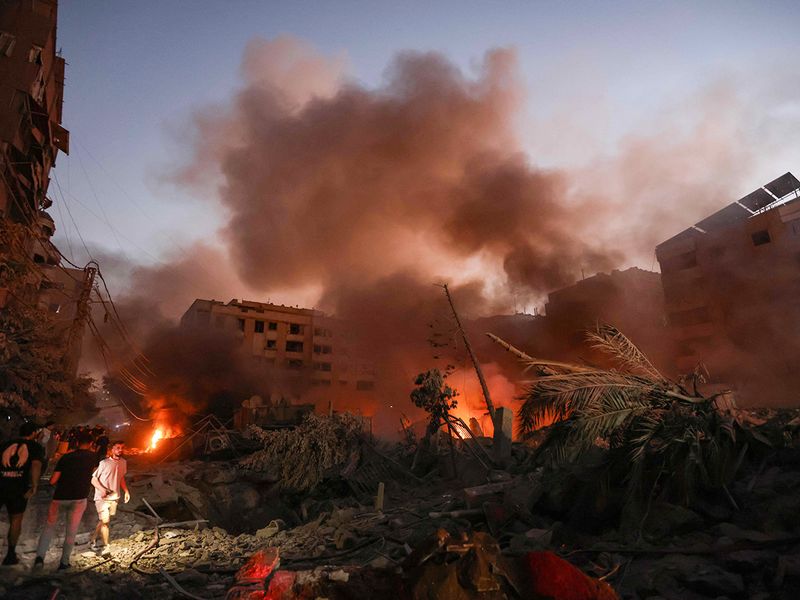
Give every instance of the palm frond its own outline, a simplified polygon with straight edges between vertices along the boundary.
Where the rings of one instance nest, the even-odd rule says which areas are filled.
[[[596,330],[587,332],[587,338],[593,347],[607,354],[616,362],[619,367],[628,372],[638,374],[659,381],[665,381],[664,377],[634,343],[615,327],[607,324],[598,324]]]
[[[604,401],[618,407],[623,407],[627,403],[650,395],[658,386],[640,377],[606,371],[588,370],[577,373],[568,373],[543,377],[535,381],[526,388],[520,413],[520,429],[524,432],[529,432],[551,422],[563,420],[572,413],[578,414],[590,407],[600,407]]]

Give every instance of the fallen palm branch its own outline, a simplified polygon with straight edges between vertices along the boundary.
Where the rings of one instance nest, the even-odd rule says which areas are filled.
[[[622,473],[627,481],[628,499],[651,499],[658,485],[659,491],[686,501],[701,489],[722,489],[729,495],[727,486],[740,466],[748,447],[748,433],[732,416],[723,414],[714,406],[717,395],[705,397],[666,378],[629,339],[613,326],[600,325],[588,334],[588,342],[596,349],[607,355],[615,367],[610,369],[533,358],[492,334],[487,334],[491,339],[516,356],[535,377],[526,387],[519,412],[519,429],[524,436],[551,423],[539,452],[555,463],[574,462],[590,449],[600,447],[609,449],[610,472]]]

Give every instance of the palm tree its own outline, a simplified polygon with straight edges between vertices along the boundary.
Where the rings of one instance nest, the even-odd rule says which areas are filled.
[[[603,324],[587,334],[589,344],[610,358],[613,367],[609,369],[533,358],[512,347],[492,334],[487,335],[519,357],[536,376],[526,387],[519,412],[519,429],[525,435],[551,423],[537,454],[552,463],[562,464],[575,462],[587,451],[597,446],[608,447],[609,473],[622,473],[626,481],[629,501],[653,495],[657,490],[688,503],[698,487],[724,489],[732,502],[727,486],[741,463],[748,446],[747,437],[734,417],[717,411],[715,400],[722,394],[704,397],[695,390],[688,392],[682,384],[666,378],[631,341],[613,326]]]

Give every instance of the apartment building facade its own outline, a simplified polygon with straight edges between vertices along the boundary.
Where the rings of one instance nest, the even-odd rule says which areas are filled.
[[[49,241],[54,229],[53,220],[45,211],[52,203],[47,197],[50,170],[54,166],[58,151],[69,153],[69,133],[61,126],[65,62],[56,52],[57,0],[8,0],[0,3],[0,105],[4,107],[0,114],[0,219],[3,226],[14,224],[25,227],[25,236],[7,234],[5,238],[9,247],[1,249],[17,256],[27,256],[37,263],[55,265],[60,259]],[[41,280],[41,276],[30,279],[29,289],[24,292],[27,301],[33,301]],[[7,290],[0,289],[0,309],[10,300]],[[17,296],[24,293],[18,289]]]
[[[784,386],[771,386],[770,381],[794,381],[800,372],[800,194],[800,181],[789,172],[661,243],[655,250],[660,266],[667,316],[676,347],[678,369],[688,373],[701,361],[707,366],[712,379],[729,384],[755,401],[754,395],[780,396],[786,393]],[[770,397],[777,402],[784,398]]]
[[[332,388],[338,394],[352,392],[356,394],[371,393],[375,386],[375,371],[373,363],[358,353],[351,332],[342,322],[317,310],[235,299],[227,303],[221,301],[196,299],[181,319],[181,326],[194,327],[232,332],[240,337],[243,346],[254,360],[270,368],[272,372],[293,377],[321,390]]]
[[[593,354],[586,341],[586,332],[601,323],[613,325],[630,339],[656,364],[667,364],[672,354],[670,344],[665,344],[666,328],[664,316],[664,304],[659,273],[633,267],[625,270],[614,270],[609,273],[598,273],[573,284],[550,293],[546,302],[543,338],[547,343],[549,355],[564,359],[574,360],[588,357]],[[594,360],[603,356],[592,356]]]

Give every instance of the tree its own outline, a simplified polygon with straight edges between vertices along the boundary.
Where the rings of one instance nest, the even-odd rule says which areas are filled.
[[[458,403],[456,399],[458,392],[445,383],[446,376],[437,369],[433,369],[417,375],[414,382],[417,387],[411,392],[410,396],[414,404],[428,413],[429,419],[425,434],[415,455],[412,468],[415,468],[422,452],[426,452],[430,446],[430,439],[442,425],[449,422],[449,411],[456,408]]]
[[[752,443],[765,440],[755,432],[747,430],[731,415],[717,410],[714,396],[705,397],[663,376],[631,341],[611,325],[601,325],[587,335],[591,344],[611,357],[615,364],[615,369],[602,369],[595,367],[535,359],[502,344],[522,358],[538,377],[526,388],[520,412],[520,428],[524,434],[552,423],[538,452],[554,463],[573,463],[589,450],[599,446],[608,448],[607,474],[624,479],[615,482],[626,484],[628,504],[635,504],[653,497],[656,492],[675,500],[687,503],[701,490],[723,490],[733,503],[727,488]]]

